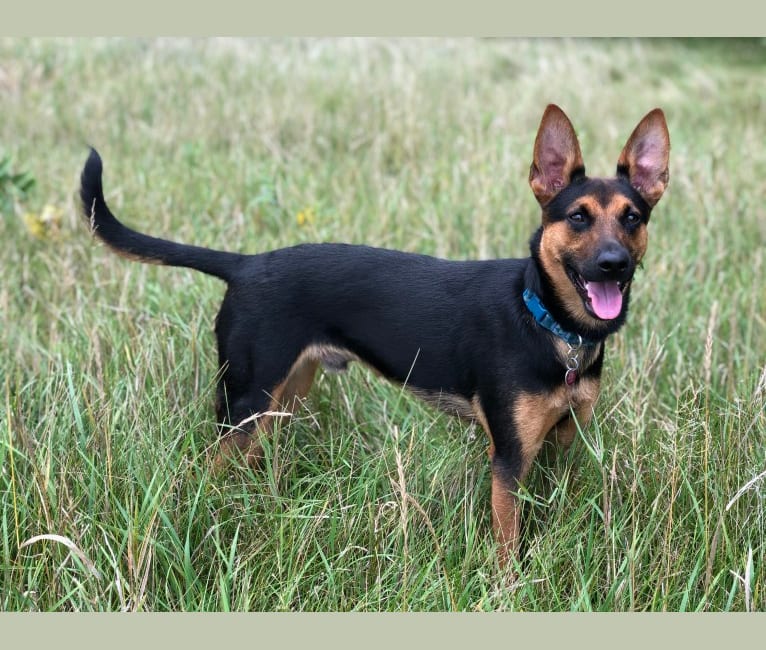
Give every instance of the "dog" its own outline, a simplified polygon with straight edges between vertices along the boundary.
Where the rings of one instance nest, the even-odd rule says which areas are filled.
[[[215,403],[222,445],[216,463],[237,452],[256,465],[262,455],[261,436],[268,435],[276,411],[292,413],[311,387],[318,365],[341,371],[352,361],[359,361],[442,409],[479,422],[489,436],[492,523],[501,567],[517,556],[520,525],[517,491],[546,439],[568,449],[579,427],[589,423],[598,396],[606,339],[625,323],[634,273],[646,252],[649,215],[667,187],[670,140],[663,110],[654,108],[636,126],[618,158],[615,177],[587,178],[576,133],[564,112],[553,103],[544,111],[534,144],[529,183],[541,209],[541,224],[531,238],[529,258],[476,261],[450,261],[417,254],[346,244],[305,244],[253,255],[216,251],[155,238],[127,228],[112,215],[103,197],[101,157],[92,149],[82,172],[80,193],[84,212],[94,235],[119,255],[139,261],[194,269],[221,278],[228,287],[215,323],[220,368]]]

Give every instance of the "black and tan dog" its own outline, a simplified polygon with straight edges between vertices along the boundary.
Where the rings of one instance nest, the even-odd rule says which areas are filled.
[[[225,448],[239,450],[251,461],[261,456],[260,436],[268,432],[272,412],[289,410],[308,392],[319,364],[342,370],[350,360],[364,362],[384,376],[406,384],[417,395],[459,415],[478,420],[490,436],[492,515],[501,564],[514,552],[518,538],[519,510],[514,493],[546,438],[569,446],[579,425],[587,424],[599,391],[605,339],[625,322],[632,277],[646,250],[648,217],[668,183],[669,135],[662,110],[654,109],[638,124],[621,153],[614,178],[587,178],[573,126],[561,109],[551,104],[545,111],[536,138],[529,182],[542,210],[542,224],[531,240],[531,258],[482,261],[448,261],[421,255],[343,244],[304,245],[253,255],[220,252],[154,238],[128,229],[111,214],[103,198],[101,158],[93,150],[82,173],[81,199],[94,234],[119,254],[139,261],[192,268],[223,279],[229,285],[216,322],[220,369],[216,408]]]

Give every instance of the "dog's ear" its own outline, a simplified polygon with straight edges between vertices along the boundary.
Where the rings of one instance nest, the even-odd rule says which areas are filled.
[[[657,108],[647,114],[636,127],[624,147],[617,164],[617,174],[627,177],[632,186],[636,189],[651,208],[658,202],[667,187],[669,176],[668,167],[670,144],[668,129],[663,111]]]
[[[569,184],[572,174],[578,170],[584,174],[584,166],[578,141],[571,123],[565,114],[558,106],[551,104],[545,109],[538,131],[534,146],[533,162],[530,168],[529,183],[538,201],[543,207],[562,189]]]

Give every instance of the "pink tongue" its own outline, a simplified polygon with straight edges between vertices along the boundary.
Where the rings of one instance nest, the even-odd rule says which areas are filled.
[[[610,282],[587,282],[585,285],[594,312],[600,319],[609,320],[615,318],[620,314],[622,306],[622,295],[617,281]]]

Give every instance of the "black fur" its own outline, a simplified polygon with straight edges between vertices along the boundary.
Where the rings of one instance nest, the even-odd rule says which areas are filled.
[[[112,215],[104,199],[102,185],[102,161],[96,150],[92,149],[82,172],[80,195],[85,216],[90,220],[93,231],[99,238],[122,254],[138,258],[145,262],[192,268],[228,281],[245,258],[241,255],[227,252],[214,251],[204,248],[180,244],[142,234],[127,228]]]
[[[544,225],[567,219],[562,211],[574,198],[587,194],[604,201],[619,192],[640,209],[644,228],[651,212],[638,191],[631,186],[627,167],[614,179],[588,179],[581,164],[569,173],[570,183],[544,208],[543,226],[531,237],[531,258],[482,261],[449,261],[423,255],[345,244],[309,244],[246,256],[180,244],[140,234],[122,225],[109,210],[103,196],[101,158],[92,150],[82,173],[81,192],[84,213],[96,235],[118,253],[144,261],[193,268],[223,279],[228,286],[216,323],[220,367],[217,413],[223,431],[246,437],[255,429],[251,419],[272,407],[275,395],[304,353],[316,349],[333,350],[327,365],[343,367],[348,359],[360,359],[387,377],[459,413],[477,418],[487,427],[493,447],[493,474],[501,488],[492,483],[495,530],[502,547],[513,548],[515,525],[501,520],[516,501],[501,491],[514,490],[531,463],[529,447],[541,443],[546,430],[529,433],[526,418],[539,419],[554,430],[567,426],[569,440],[573,434],[572,412],[587,420],[594,396],[577,393],[588,381],[597,394],[604,353],[604,340],[624,323],[630,292],[626,289],[621,315],[607,323],[586,322],[568,309],[560,286],[543,270],[539,255]],[[561,326],[593,343],[579,358],[575,383],[565,384],[566,345],[535,321],[522,298],[525,288],[535,292]],[[522,411],[537,403],[542,413]],[[609,215],[616,223],[624,216]],[[576,401],[567,407],[567,396]]]
[[[305,244],[254,255],[240,255],[180,244],[140,234],[122,225],[110,212],[102,195],[102,163],[96,151],[92,150],[82,174],[81,196],[86,217],[90,218],[96,235],[117,251],[152,262],[192,268],[223,279],[229,284],[215,326],[224,369],[222,385],[230,405],[246,393],[249,406],[223,418],[232,424],[265,407],[271,388],[284,378],[301,351],[311,344],[326,344],[349,350],[388,378],[425,391],[458,395],[470,401],[484,383],[490,392],[501,384],[511,391],[516,383],[528,390],[543,390],[563,374],[553,352],[554,338],[536,324],[521,298],[524,288],[533,287],[551,306],[556,302],[534,259],[505,259],[482,261],[450,261],[422,255],[357,245],[337,244]]]

